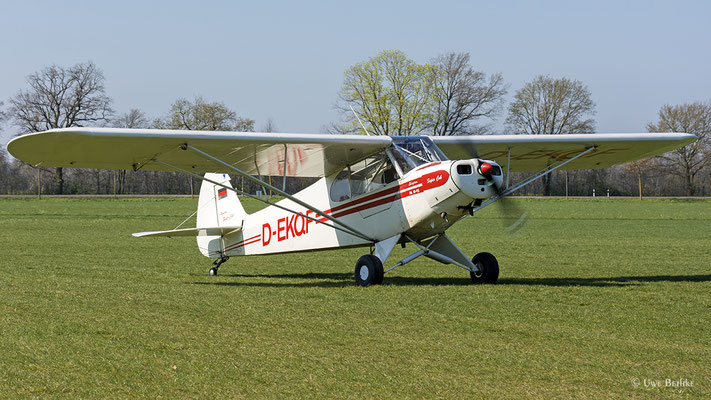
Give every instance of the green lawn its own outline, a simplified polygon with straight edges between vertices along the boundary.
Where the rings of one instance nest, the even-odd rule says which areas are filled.
[[[548,398],[711,398],[711,201],[622,200],[517,200],[532,216],[526,229],[510,238],[502,228],[495,205],[453,227],[449,234],[466,252],[488,251],[496,255],[501,266],[500,285],[471,286],[468,272],[423,258],[387,274],[383,286],[356,288],[352,275],[354,263],[367,249],[232,259],[223,265],[217,278],[206,275],[211,262],[199,254],[193,239],[133,238],[131,232],[172,228],[193,212],[197,199],[150,199],[130,200],[0,199],[0,275],[0,397],[134,398]],[[390,265],[414,250],[410,245],[391,254]],[[666,379],[694,382],[687,388],[665,387]],[[260,207],[256,202],[244,202],[249,211]],[[644,387],[660,380],[662,387]]]

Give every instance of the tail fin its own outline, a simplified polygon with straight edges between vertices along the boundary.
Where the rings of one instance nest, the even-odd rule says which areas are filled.
[[[206,227],[241,226],[247,214],[240,202],[236,193],[223,187],[204,180],[200,189],[196,227],[201,228]],[[226,174],[207,173],[204,177],[227,187],[232,188],[230,181],[230,177]]]

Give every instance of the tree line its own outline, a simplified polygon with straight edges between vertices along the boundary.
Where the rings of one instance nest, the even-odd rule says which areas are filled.
[[[539,75],[516,90],[509,105],[504,104],[509,88],[500,73],[489,74],[473,69],[469,53],[451,53],[438,56],[421,65],[399,50],[386,50],[347,69],[335,105],[341,119],[327,127],[330,134],[363,133],[386,135],[461,135],[494,133],[493,123],[503,116],[505,134],[566,134],[595,132],[595,105],[588,87],[578,80]],[[176,99],[165,115],[151,119],[138,108],[120,114],[111,108],[111,98],[105,93],[103,72],[90,61],[67,67],[53,65],[27,76],[26,87],[0,105],[0,127],[7,122],[16,126],[20,134],[73,126],[92,126],[253,132],[255,121],[239,115],[221,102],[210,102],[200,97]],[[647,125],[648,132],[684,132],[694,134],[700,138],[694,143],[658,157],[601,170],[557,171],[523,189],[524,194],[569,195],[614,195],[707,195],[711,193],[711,103],[698,101],[690,103],[662,106],[655,121]],[[188,194],[197,191],[192,178],[173,172],[86,170],[55,168],[36,168],[11,159],[0,148],[0,193],[13,194],[46,193],[67,194]],[[313,180],[289,178],[285,185],[288,192],[296,192]],[[250,193],[264,190],[257,184],[237,178],[232,184]],[[271,132],[276,131],[271,118],[260,131]],[[266,177],[273,185],[282,186],[281,177]],[[525,177],[525,173],[513,173],[512,181]]]

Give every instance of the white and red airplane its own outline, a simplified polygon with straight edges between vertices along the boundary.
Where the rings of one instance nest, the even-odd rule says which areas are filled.
[[[602,168],[660,154],[696,141],[695,135],[680,133],[595,134],[575,135],[498,135],[446,137],[414,136],[406,137],[146,130],[98,128],[66,128],[24,135],[12,140],[6,147],[13,156],[32,165],[57,167],[180,171],[202,179],[195,228],[136,233],[137,237],[160,236],[195,236],[202,255],[216,259],[209,274],[216,275],[221,264],[231,257],[334,249],[346,247],[370,247],[372,251],[356,260],[355,282],[362,286],[382,283],[385,272],[423,256],[468,270],[474,283],[496,283],[499,273],[498,262],[492,254],[481,252],[470,259],[445,233],[456,222],[554,170]],[[252,214],[246,214],[237,194],[258,198],[232,187],[227,173],[236,173],[284,196],[283,200],[273,203],[263,199],[269,206]],[[293,195],[260,180],[256,176],[317,177],[316,183]],[[417,251],[384,270],[383,266],[396,244],[413,244]],[[532,178],[512,186],[503,178],[513,171],[538,171]]]

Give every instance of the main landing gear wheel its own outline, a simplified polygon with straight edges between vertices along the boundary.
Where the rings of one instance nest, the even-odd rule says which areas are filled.
[[[472,263],[476,265],[479,269],[479,272],[470,272],[471,278],[473,283],[494,284],[497,282],[499,274],[499,267],[498,262],[492,254],[485,252],[476,254],[472,259]]]
[[[382,263],[379,258],[373,255],[364,255],[358,259],[355,268],[355,280],[357,285],[365,287],[365,286],[381,284],[383,282],[384,274]]]
[[[230,257],[222,257],[214,261],[213,265],[214,266],[210,268],[209,273],[210,276],[214,276],[218,275],[218,270],[222,263],[226,262],[229,258]]]

